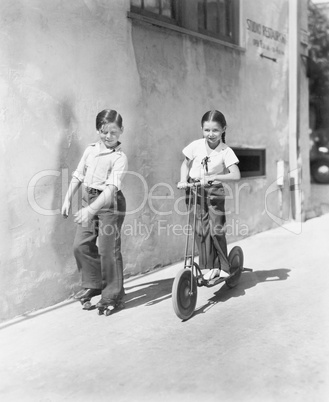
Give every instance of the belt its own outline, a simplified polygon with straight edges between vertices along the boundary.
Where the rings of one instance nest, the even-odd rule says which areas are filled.
[[[94,189],[96,188],[86,187],[86,190],[88,194],[96,195],[100,195],[98,194],[102,193],[102,190]]]

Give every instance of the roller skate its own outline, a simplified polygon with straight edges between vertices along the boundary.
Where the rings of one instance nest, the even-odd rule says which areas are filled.
[[[75,299],[80,301],[84,310],[88,310],[92,309],[93,305],[92,307],[91,298],[93,297],[101,294],[101,289],[83,289],[74,296]]]
[[[103,315],[108,316],[112,314],[116,311],[125,308],[125,306],[122,300],[113,301],[107,302],[101,300],[96,304],[96,308],[98,309],[98,315]]]

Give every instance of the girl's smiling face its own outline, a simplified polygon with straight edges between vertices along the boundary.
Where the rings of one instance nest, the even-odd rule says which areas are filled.
[[[212,121],[205,121],[203,125],[202,130],[204,138],[206,139],[208,144],[210,148],[214,149],[215,148],[220,144],[222,136],[222,133],[225,131],[226,127],[222,127],[218,122]]]
[[[123,131],[123,128],[117,127],[119,126],[115,123],[110,123],[103,125],[101,129],[97,132],[99,132],[101,141],[103,142],[107,149],[108,148],[113,148],[117,146],[119,138]]]

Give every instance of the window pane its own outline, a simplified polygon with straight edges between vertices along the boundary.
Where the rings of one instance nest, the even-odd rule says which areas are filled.
[[[226,2],[227,4],[226,0],[219,0],[219,32],[224,35],[228,34],[227,33],[227,27]]]
[[[141,8],[142,4],[142,0],[131,0],[131,5],[136,7]]]
[[[218,4],[217,0],[207,0],[207,14],[206,29],[211,32],[217,33],[218,31]]]
[[[204,0],[198,0],[198,27],[199,29],[204,30],[206,29],[205,20],[205,4]]]
[[[144,0],[144,6],[145,10],[147,10],[154,13],[159,14],[160,12],[160,0]]]
[[[162,0],[162,15],[171,18],[173,18],[172,7],[172,0]]]
[[[232,9],[232,1],[230,0],[226,0],[226,25],[225,34],[229,36],[232,36],[232,18],[233,14]]]

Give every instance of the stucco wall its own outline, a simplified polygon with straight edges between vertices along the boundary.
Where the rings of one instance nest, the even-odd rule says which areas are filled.
[[[265,211],[265,206],[277,215],[281,212],[277,192],[266,197],[266,191],[276,178],[276,161],[281,158],[287,163],[288,153],[287,82],[288,76],[287,45],[281,46],[284,55],[269,51],[268,55],[277,57],[277,63],[260,57],[261,50],[253,41],[260,35],[247,29],[247,18],[287,34],[287,0],[241,2],[241,45],[245,50],[238,50],[126,18],[130,1],[84,0],[2,0],[0,4],[1,32],[0,94],[1,164],[0,217],[1,261],[0,316],[4,319],[63,300],[78,286],[79,280],[72,254],[72,245],[75,228],[72,217],[64,221],[58,213],[71,175],[86,145],[96,140],[94,122],[96,114],[104,108],[114,108],[123,115],[125,130],[122,141],[129,160],[130,173],[126,177],[124,192],[127,199],[128,211],[123,230],[123,253],[126,276],[142,272],[182,259],[184,239],[182,229],[185,224],[183,194],[175,188],[182,159],[181,149],[191,141],[200,137],[200,118],[207,110],[215,108],[223,111],[228,121],[227,142],[230,146],[263,147],[267,150],[266,177],[243,180],[231,189],[233,197],[227,200],[229,241],[267,229],[276,225]],[[284,191],[284,210],[290,199],[286,185]],[[267,45],[275,44],[272,39],[263,38]]]
[[[75,228],[71,217],[66,222],[57,214],[67,187],[68,178],[87,144],[95,140],[95,115],[101,110],[108,107],[118,109],[125,118],[126,132],[123,138],[128,155],[132,156],[139,147],[139,140],[135,133],[135,123],[138,119],[137,105],[139,101],[140,87],[131,44],[130,23],[126,17],[129,1],[73,0],[68,2],[48,0],[2,0],[0,4],[1,33],[0,38],[1,55],[0,72],[1,188],[0,234],[1,250],[0,315],[2,319],[55,303],[68,297],[78,282],[75,264],[72,257],[72,244]]]

